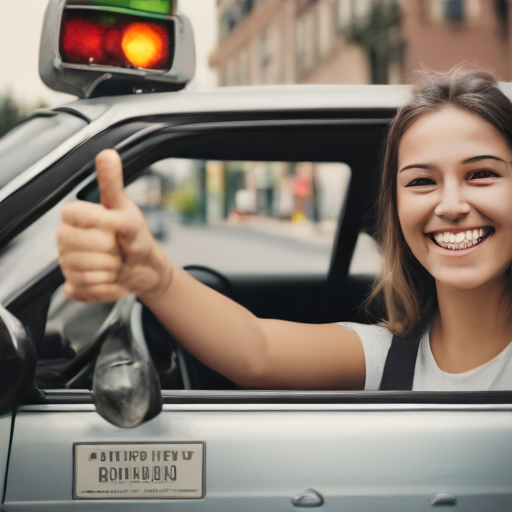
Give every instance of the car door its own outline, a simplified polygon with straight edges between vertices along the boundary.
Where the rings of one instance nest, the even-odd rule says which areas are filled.
[[[163,411],[157,418],[134,429],[118,429],[96,414],[89,387],[73,387],[89,380],[90,365],[82,366],[75,374],[61,373],[56,362],[39,365],[39,386],[16,413],[2,511],[44,511],[137,509],[158,510],[288,510],[307,506],[330,510],[426,510],[439,504],[465,510],[506,510],[512,499],[510,477],[512,454],[508,440],[512,426],[509,392],[448,393],[244,390],[217,380],[174,341],[180,376],[163,392]],[[269,115],[267,119],[230,119],[228,115],[180,126],[175,118],[171,127],[162,118],[157,125],[137,119],[139,134],[127,140],[116,127],[90,141],[54,165],[19,192],[16,203],[0,203],[0,213],[5,213],[4,241],[45,219],[52,209],[78,196],[91,201],[97,193],[92,174],[92,158],[101,148],[117,145],[123,158],[127,183],[162,158],[178,158],[283,161],[345,161],[353,168],[347,198],[341,212],[330,265],[323,275],[232,275],[202,266],[189,269],[197,278],[233,297],[258,315],[308,322],[337,322],[350,313],[366,292],[372,277],[352,276],[348,271],[361,227],[371,228],[369,181],[375,168],[378,148],[388,117],[371,112],[362,120],[340,112],[334,122],[319,113]],[[35,333],[40,355],[58,329],[51,330],[47,319],[64,311],[79,334],[94,332],[110,312],[91,305],[57,304],[62,277],[55,263],[4,298],[4,304]],[[149,479],[142,497],[122,497],[123,486],[116,480],[120,468],[114,452],[156,452],[177,451],[176,480]],[[93,465],[99,484],[106,467],[109,480],[101,489],[83,488],[77,474],[84,465],[100,462],[105,451],[105,466]],[[28,251],[31,240],[21,240],[8,250]],[[36,206],[29,212],[23,206],[37,189]],[[190,479],[180,479],[189,462],[195,464]],[[64,369],[72,368],[64,350]],[[87,322],[80,316],[82,311],[89,313]]]
[[[4,488],[7,471],[7,466],[9,449],[11,428],[12,417],[11,413],[6,413],[0,417],[0,494],[3,498],[4,492]]]

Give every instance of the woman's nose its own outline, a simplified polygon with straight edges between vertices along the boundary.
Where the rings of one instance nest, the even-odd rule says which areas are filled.
[[[443,189],[440,200],[435,209],[435,214],[450,220],[455,221],[466,216],[470,211],[470,204],[464,199],[463,192],[460,186],[455,185],[453,186],[447,186]]]

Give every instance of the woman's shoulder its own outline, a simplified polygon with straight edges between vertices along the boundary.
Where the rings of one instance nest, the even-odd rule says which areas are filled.
[[[363,338],[372,340],[371,341],[390,345],[393,336],[384,323],[374,324],[364,324],[352,322],[341,322],[337,324],[346,327],[357,333],[363,342]]]
[[[384,324],[374,324],[370,325],[350,322],[347,322],[338,324],[354,331],[359,337],[363,346],[365,357],[366,374],[365,385],[365,390],[379,390],[380,384],[388,351],[391,345],[393,335]]]

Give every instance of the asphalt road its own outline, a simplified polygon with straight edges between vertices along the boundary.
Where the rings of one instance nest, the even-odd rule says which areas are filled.
[[[194,264],[208,266],[222,273],[231,274],[327,274],[331,253],[332,240],[328,237],[323,240],[292,237],[239,226],[225,225],[210,226],[200,225],[185,225],[170,222],[167,226],[168,234],[160,243],[164,251],[173,261],[182,266]],[[368,236],[363,234],[359,240],[350,273],[376,274],[379,262],[374,241]]]

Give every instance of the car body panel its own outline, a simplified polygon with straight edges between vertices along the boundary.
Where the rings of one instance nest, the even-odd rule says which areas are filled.
[[[4,491],[8,460],[9,449],[12,420],[12,414],[7,414],[0,417],[0,503],[3,501]]]
[[[434,405],[422,408],[416,406],[339,404],[310,406],[273,404],[231,407],[230,406],[165,405],[165,410],[158,418],[136,429],[117,429],[95,414],[91,406],[59,406],[60,411],[45,412],[45,405],[20,412],[16,419],[4,511],[70,511],[79,506],[81,510],[161,510],[178,508],[185,511],[211,510],[289,510],[291,499],[307,488],[314,488],[326,497],[326,510],[396,510],[430,510],[432,495],[446,493],[458,499],[458,510],[478,510],[478,506],[491,510],[508,510],[512,501],[512,484],[510,477],[512,446],[509,440],[512,423],[510,406],[467,407],[451,410]],[[75,502],[71,499],[73,474],[73,443],[177,442],[206,441],[206,498],[202,500],[131,500],[96,500]],[[38,425],[38,435],[34,436],[34,425]]]

